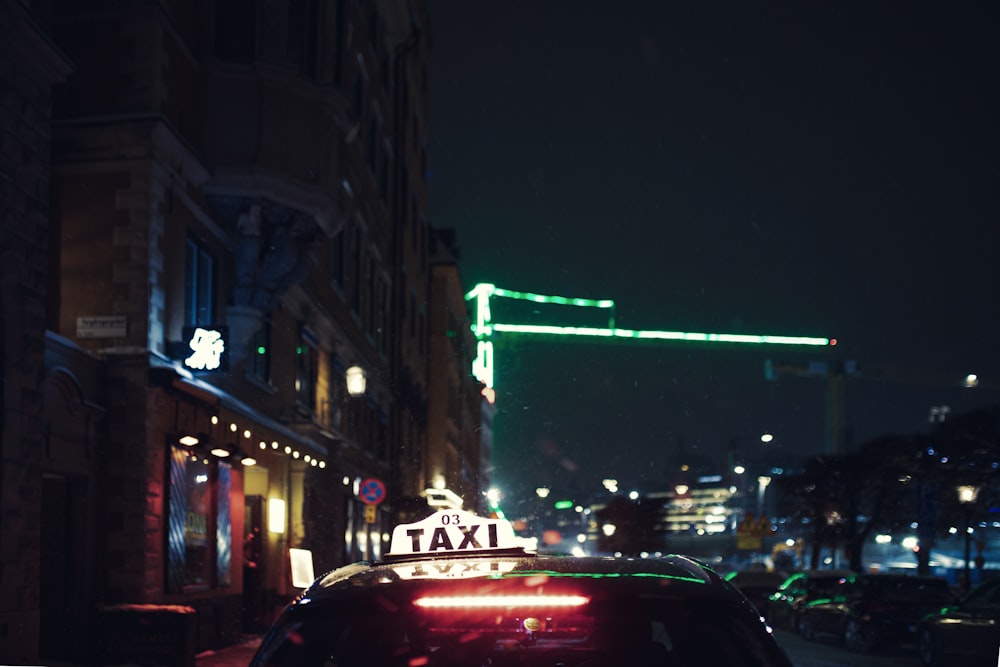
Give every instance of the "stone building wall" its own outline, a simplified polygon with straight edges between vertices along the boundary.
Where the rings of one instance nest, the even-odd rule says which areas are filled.
[[[30,661],[37,653],[39,626],[39,571],[41,492],[44,443],[40,428],[43,401],[49,210],[49,152],[52,85],[67,76],[69,65],[33,21],[24,2],[0,1],[0,389],[0,502],[3,508],[0,518],[0,662]]]

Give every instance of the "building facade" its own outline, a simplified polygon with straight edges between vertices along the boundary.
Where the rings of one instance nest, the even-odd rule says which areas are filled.
[[[431,243],[426,182],[429,34],[425,2],[385,1],[96,1],[85,3],[5,3],[5,28],[18,37],[3,48],[12,95],[5,92],[4,173],[16,174],[18,190],[4,197],[3,390],[3,519],[0,659],[180,662],[264,628],[304,577],[356,560],[379,557],[392,522],[427,510],[425,465],[431,422],[430,386],[438,381],[431,357]],[[464,451],[481,458],[473,411],[460,425]],[[478,395],[478,384],[466,371],[446,370],[463,396]],[[461,491],[479,497],[472,483]]]
[[[459,251],[453,230],[435,230],[432,239],[431,269],[430,362],[435,371],[430,377],[428,445],[426,455],[423,459],[423,478],[432,501],[448,508],[460,502],[464,509],[482,514],[488,510],[484,493],[490,485],[490,476],[492,417],[488,407],[493,407],[483,384],[468,382],[467,378],[476,354],[477,341],[468,324],[469,312],[458,267]]]

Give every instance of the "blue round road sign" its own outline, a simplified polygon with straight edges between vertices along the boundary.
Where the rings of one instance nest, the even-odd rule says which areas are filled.
[[[376,505],[382,502],[385,498],[386,492],[384,484],[381,480],[374,478],[369,478],[362,480],[359,489],[358,496],[361,501],[368,505]]]

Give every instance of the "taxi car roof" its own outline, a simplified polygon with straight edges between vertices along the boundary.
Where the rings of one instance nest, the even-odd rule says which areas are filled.
[[[587,586],[587,580],[617,579],[623,581],[634,580],[646,587],[658,580],[660,584],[686,596],[711,597],[741,597],[736,588],[704,564],[683,555],[669,555],[653,558],[636,558],[592,556],[583,557],[525,554],[520,556],[480,556],[408,559],[399,561],[363,561],[334,570],[319,578],[301,596],[315,603],[331,597],[349,596],[356,591],[364,591],[368,594],[375,589],[411,579],[417,586],[422,582],[435,585],[470,578],[499,580],[531,577],[572,580],[574,586]]]

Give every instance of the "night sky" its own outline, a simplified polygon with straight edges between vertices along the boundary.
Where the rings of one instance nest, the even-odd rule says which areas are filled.
[[[806,455],[823,449],[825,380],[790,376],[767,382],[763,362],[856,361],[862,373],[846,382],[847,425],[854,447],[881,434],[924,432],[930,407],[947,404],[956,414],[1000,400],[1000,353],[997,349],[1000,125],[1000,3],[826,2],[625,2],[435,2],[431,2],[431,223],[457,229],[463,281],[547,294],[616,300],[618,327],[834,337],[840,342],[832,351],[524,341],[509,339],[497,352],[498,390],[494,478],[511,497],[542,484],[583,497],[609,475],[643,491],[661,488],[681,460],[701,454],[720,461],[729,441],[771,431],[786,450]],[[973,391],[958,386],[966,372],[979,373],[984,385]]]

